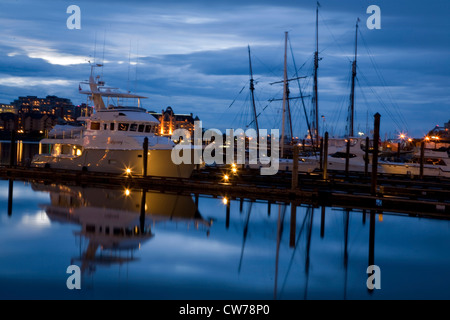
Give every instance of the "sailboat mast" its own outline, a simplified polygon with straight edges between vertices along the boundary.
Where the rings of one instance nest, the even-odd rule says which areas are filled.
[[[350,104],[350,108],[349,131],[348,133],[349,137],[355,136],[354,135],[354,112],[355,90],[356,71],[357,67],[357,42],[358,30],[359,18],[358,18],[356,23],[355,42],[355,47],[354,60],[352,66],[352,76],[351,87]]]
[[[250,46],[248,46],[249,63],[250,73],[250,89],[252,102],[254,117],[255,124],[257,137],[257,142],[259,142],[259,128],[257,116],[255,101],[254,94],[255,87],[254,86],[254,82],[252,68],[251,55],[250,50]]]
[[[318,143],[319,139],[319,135],[318,104],[318,64],[319,60],[318,53],[319,55],[318,42],[318,12],[319,4],[317,1],[316,16],[316,49],[314,59],[314,113],[315,111],[314,120],[314,132],[311,132],[311,139],[314,135],[315,137],[316,143]]]
[[[281,156],[283,159],[284,155],[284,150],[285,130],[285,121],[286,109],[287,95],[286,97],[287,89],[287,81],[288,83],[287,74],[287,50],[288,32],[285,32],[285,43],[284,64],[284,86],[283,95],[282,116],[282,123],[281,144]]]

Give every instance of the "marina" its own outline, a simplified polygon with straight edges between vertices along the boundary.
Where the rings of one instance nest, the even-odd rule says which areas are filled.
[[[167,310],[151,309],[170,318],[189,315],[210,317],[241,314],[281,318],[278,300],[308,300],[449,300],[450,236],[450,135],[448,73],[444,68],[448,45],[446,38],[449,8],[438,1],[413,1],[406,7],[388,1],[366,7],[353,1],[337,4],[331,0],[309,1],[207,3],[201,0],[190,3],[161,1],[122,3],[83,0],[66,8],[44,0],[40,4],[8,2],[0,11],[3,35],[0,39],[0,279],[0,300],[174,300]],[[26,20],[45,13],[46,19]],[[405,26],[407,20],[421,22]]]

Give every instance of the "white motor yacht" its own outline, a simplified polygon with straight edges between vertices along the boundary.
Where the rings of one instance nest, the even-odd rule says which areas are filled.
[[[174,164],[171,158],[171,153],[175,144],[169,137],[157,136],[159,121],[140,106],[140,99],[147,97],[126,93],[117,92],[105,86],[98,76],[95,80],[91,71],[90,81],[83,84],[89,84],[89,90],[83,91],[80,83],[80,93],[89,95],[95,106],[95,114],[77,119],[85,122],[84,127],[76,127],[68,125],[59,126],[49,133],[48,138],[41,140],[41,145],[50,145],[50,154],[40,154],[34,157],[32,166],[74,170],[84,170],[96,172],[135,174],[139,175],[143,174],[144,166],[144,140],[148,140],[147,175],[184,178],[190,177],[195,164]],[[124,106],[118,102],[131,99],[138,101],[138,106]],[[117,106],[110,105],[110,101],[118,101]],[[104,97],[109,100],[105,106]],[[188,145],[185,152],[190,152]]]

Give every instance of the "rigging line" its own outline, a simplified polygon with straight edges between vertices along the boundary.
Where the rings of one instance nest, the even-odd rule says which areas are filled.
[[[130,90],[130,73],[131,57],[131,49],[132,43],[131,45],[131,40],[130,38],[130,44],[129,55],[128,72],[127,87],[127,91],[129,94]]]
[[[136,64],[135,73],[135,77],[134,92],[137,92],[138,73],[139,54],[139,41],[137,42],[136,57]]]
[[[374,112],[370,107],[370,105],[362,87],[358,77],[357,78],[357,84],[360,90],[361,95],[368,110],[370,112],[373,114],[374,114]]]
[[[283,292],[285,287],[290,270],[292,266],[295,254],[297,252],[297,248],[299,247],[300,238],[303,232],[307,220],[309,215],[309,211],[307,211],[303,220],[303,222],[298,234],[297,237],[295,244],[296,244],[292,254],[291,257],[285,277],[281,288],[281,292]]]
[[[277,79],[279,75],[276,72],[275,74],[275,70],[279,70],[282,64],[281,64],[278,66],[273,66],[272,68],[270,67],[266,64],[257,56],[253,53],[252,52],[252,57],[253,57],[258,61],[267,69],[269,74],[270,74],[274,77],[277,77]]]
[[[227,109],[231,108],[231,107],[236,101],[239,96],[243,91],[246,87],[246,85],[244,85],[237,95],[232,102],[228,107]]]
[[[328,31],[331,35],[334,41],[343,55],[351,62],[353,61],[345,54],[345,52],[339,43],[331,30],[326,22],[326,21],[323,17],[320,11],[319,10],[319,15],[321,18],[323,23],[327,29]],[[346,34],[350,32],[350,31],[350,30],[341,36],[343,37],[348,35]],[[324,50],[320,51],[323,52]]]
[[[391,119],[393,121],[400,131],[402,130],[402,126],[400,124],[396,119],[394,115],[389,109],[385,102],[383,101],[379,95],[369,84],[367,79],[364,74],[365,73],[360,73],[360,75],[365,82],[366,82],[367,86],[369,89],[377,99],[380,104],[386,112]]]
[[[332,125],[331,127],[335,132],[337,131],[337,127],[339,123],[343,109],[348,106],[347,105],[347,97],[348,99],[347,92],[349,91],[350,87],[351,78],[352,70],[348,67],[347,73],[346,80],[347,78],[346,88],[345,92],[341,97],[337,104],[338,114],[334,113],[334,117],[330,119],[333,124],[334,121],[334,129]]]
[[[236,112],[235,115],[234,119],[232,120],[231,124],[234,124],[236,121],[239,125],[241,120],[243,116],[242,117],[242,112]],[[226,110],[222,113],[221,118],[223,118],[225,116],[228,111]],[[244,105],[246,105],[248,100],[248,95],[247,95],[245,100],[244,101]],[[238,120],[238,118],[239,116],[241,118],[239,118],[240,120]]]
[[[400,109],[391,93],[389,89],[386,81],[379,69],[380,69],[377,65],[370,49],[366,41],[360,30],[361,38],[368,54],[369,58],[376,73],[379,79],[383,85],[388,97],[391,101],[392,105],[397,108],[397,112],[399,116],[399,117],[406,129],[408,129],[408,125],[406,120],[401,112],[399,112]]]
[[[311,135],[311,144],[314,145],[312,135],[311,129],[307,113],[306,107],[304,103],[303,95],[299,79],[299,77],[295,61],[292,47],[290,39],[288,38],[289,43],[290,47],[291,54],[293,62],[294,68],[296,70],[295,77],[297,78],[297,82],[299,89],[300,94],[303,108],[304,113],[307,126],[309,131]],[[305,61],[304,65],[306,63]]]
[[[103,49],[102,58],[102,66],[101,77],[103,81],[104,62],[105,54],[106,37],[106,30],[105,28],[104,35]]]

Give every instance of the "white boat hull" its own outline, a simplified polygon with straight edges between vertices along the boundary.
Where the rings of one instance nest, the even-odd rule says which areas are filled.
[[[91,149],[85,149],[82,155],[76,157],[70,156],[54,156],[46,154],[37,155],[33,160],[32,166],[39,167],[47,167],[59,169],[72,170],[85,170],[94,172],[126,174],[128,168],[131,175],[142,175],[144,170],[143,159],[143,150],[113,150]],[[148,150],[147,175],[154,176],[184,178],[189,178],[195,166],[194,164],[184,164],[176,165],[172,162],[171,155],[171,149],[160,149],[156,150]]]

